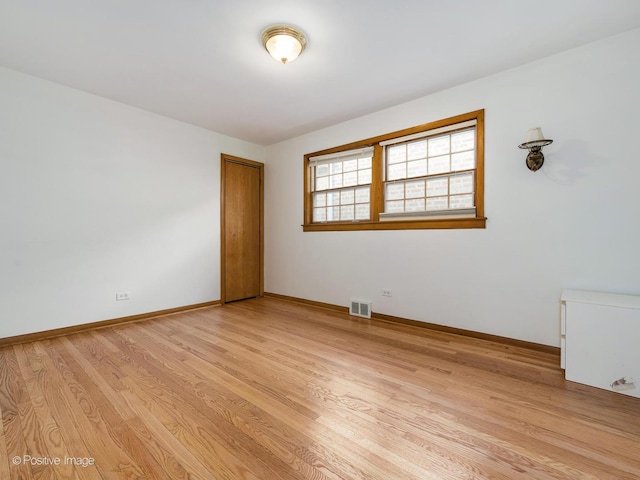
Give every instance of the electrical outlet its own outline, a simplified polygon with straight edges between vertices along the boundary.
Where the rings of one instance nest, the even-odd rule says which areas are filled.
[[[119,301],[130,300],[130,292],[120,292],[116,293],[116,301]]]
[[[382,296],[391,297],[392,297],[392,290],[390,289],[382,289]]]

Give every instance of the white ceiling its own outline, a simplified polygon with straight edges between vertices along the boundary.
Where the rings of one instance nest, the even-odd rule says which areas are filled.
[[[640,27],[640,0],[629,0],[247,0],[0,0],[0,65],[251,142],[268,145],[572,48],[595,40]],[[260,43],[261,30],[277,22],[298,25],[308,36],[308,49],[294,62],[283,66],[271,59]]]

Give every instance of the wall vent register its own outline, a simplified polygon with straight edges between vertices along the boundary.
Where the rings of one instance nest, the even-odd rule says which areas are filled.
[[[365,318],[371,318],[371,307],[372,301],[363,300],[352,298],[350,301],[350,305],[349,314],[353,316],[357,316]]]

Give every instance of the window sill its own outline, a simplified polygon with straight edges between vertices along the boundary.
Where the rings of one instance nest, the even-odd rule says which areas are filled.
[[[373,222],[348,222],[318,223],[302,225],[304,232],[329,231],[340,231],[381,230],[431,229],[463,229],[486,228],[486,217],[478,217],[474,218],[456,218],[421,220],[412,220]]]

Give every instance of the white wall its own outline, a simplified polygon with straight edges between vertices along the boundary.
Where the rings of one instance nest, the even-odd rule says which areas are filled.
[[[264,148],[19,73],[0,68],[0,338],[216,300],[220,298],[219,168],[221,152],[262,162]],[[123,290],[132,293],[129,301],[115,302],[115,293]]]
[[[562,288],[569,288],[640,294],[640,166],[636,136],[640,129],[640,55],[640,29],[513,69],[267,148],[266,191],[266,268],[265,291],[346,306],[350,295],[372,299],[376,312],[555,346],[559,346],[559,299]],[[485,212],[488,218],[485,230],[440,230],[364,232],[302,232],[302,176],[303,154],[479,109],[486,109],[485,154]],[[533,174],[525,167],[525,152],[517,148],[529,128],[538,126],[555,142],[544,150],[546,161],[543,169]],[[393,289],[393,298],[381,298],[381,288]]]

